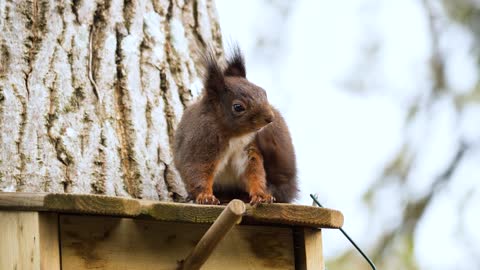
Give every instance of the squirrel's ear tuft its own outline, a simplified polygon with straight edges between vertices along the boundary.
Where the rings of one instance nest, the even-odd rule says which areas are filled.
[[[232,54],[227,60],[227,67],[225,71],[225,76],[233,76],[242,77],[246,78],[246,71],[244,57],[238,45],[236,43],[233,47]]]
[[[222,71],[217,61],[214,53],[212,49],[208,49],[206,53],[203,56],[204,64],[205,68],[204,81],[205,85],[204,85],[207,95],[212,96],[216,95],[225,88],[224,76]]]

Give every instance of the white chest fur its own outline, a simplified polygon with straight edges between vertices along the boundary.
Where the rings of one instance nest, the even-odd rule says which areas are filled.
[[[222,187],[239,187],[244,189],[245,185],[241,178],[247,166],[248,160],[248,153],[246,149],[247,145],[251,143],[256,133],[251,133],[239,137],[231,139],[218,164],[217,167],[214,179],[214,183]]]

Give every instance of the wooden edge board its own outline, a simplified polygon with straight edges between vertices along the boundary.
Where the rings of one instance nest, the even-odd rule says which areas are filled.
[[[163,202],[97,195],[73,194],[31,193],[22,193],[0,192],[0,209],[45,211],[86,214],[108,215],[132,217],[143,215],[157,220],[171,222],[205,223],[209,224],[214,222],[226,206],[199,205],[188,203]],[[344,219],[342,213],[337,210],[308,206],[278,203],[266,204],[255,207],[248,206],[243,220],[250,223],[283,224],[283,225],[322,228],[340,228],[343,224]]]
[[[136,216],[141,213],[141,206],[138,200],[126,198],[97,195],[81,194],[65,194],[43,193],[16,193],[0,192],[0,208],[7,209],[46,211],[76,213],[85,213],[105,215]]]
[[[277,203],[279,204],[275,204],[261,205],[256,207],[248,206],[243,219],[250,224],[260,223],[271,224],[280,224],[292,226],[298,226],[320,228],[339,228],[343,226],[344,219],[342,213],[336,210],[309,206]],[[152,202],[143,205],[144,214],[152,217],[155,219],[165,221],[179,221],[195,223],[213,223],[225,207],[223,206],[197,205],[195,204],[160,202]]]
[[[172,222],[179,222],[177,221],[192,223],[201,223],[210,224],[214,222],[226,206],[212,205],[200,205],[188,203],[161,202],[155,201],[142,201],[143,208],[142,209],[142,214],[146,215],[158,220]]]
[[[344,218],[342,213],[336,210],[329,209],[310,206],[299,205],[278,203],[274,204],[264,205],[260,205],[257,207],[248,207],[247,210],[246,217],[249,217],[256,221],[262,222],[275,223],[298,226],[309,227],[334,228],[339,228],[343,226]]]
[[[302,270],[325,269],[323,254],[322,237],[322,230],[315,229],[302,227],[294,227],[293,230],[294,241],[295,263],[295,269]]]

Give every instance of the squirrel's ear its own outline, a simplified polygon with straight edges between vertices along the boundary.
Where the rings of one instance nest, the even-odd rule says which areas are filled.
[[[244,57],[238,45],[234,45],[232,52],[232,54],[227,60],[227,67],[225,71],[225,76],[233,76],[242,77],[246,78],[246,71]]]
[[[213,96],[216,95],[225,88],[224,76],[222,71],[216,59],[212,50],[208,50],[206,54],[203,55],[205,67],[205,85],[204,85],[207,95]]]

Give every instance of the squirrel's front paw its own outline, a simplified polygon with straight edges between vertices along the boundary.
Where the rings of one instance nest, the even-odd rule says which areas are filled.
[[[216,205],[220,204],[220,202],[213,194],[209,193],[199,193],[201,194],[197,195],[196,200],[195,200],[197,204],[201,204]]]
[[[272,195],[265,193],[261,193],[259,194],[251,195],[251,197],[250,204],[253,206],[257,206],[261,203],[272,203],[276,201],[275,197],[272,196]]]

